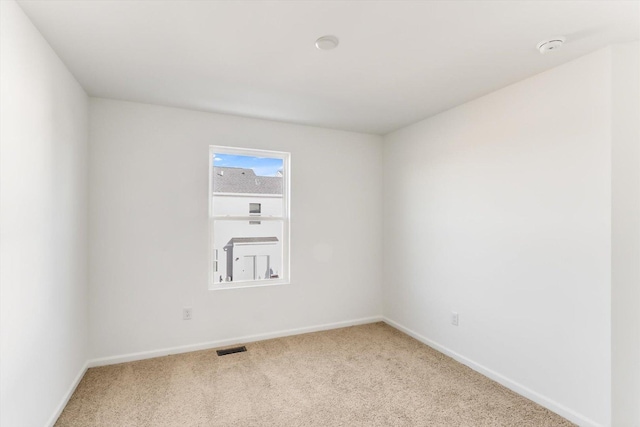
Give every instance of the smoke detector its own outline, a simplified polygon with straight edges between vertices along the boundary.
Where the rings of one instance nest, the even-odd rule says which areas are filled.
[[[320,50],[329,50],[333,49],[337,47],[339,43],[339,41],[337,37],[332,35],[329,35],[318,38],[315,43],[316,48]]]
[[[565,37],[557,37],[542,41],[536,45],[541,54],[544,54],[558,49],[562,46],[565,41]]]

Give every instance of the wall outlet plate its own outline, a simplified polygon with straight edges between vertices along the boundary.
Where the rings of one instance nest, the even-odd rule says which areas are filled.
[[[451,312],[451,324],[455,326],[458,326],[459,324],[459,317],[457,312]]]
[[[190,308],[183,308],[183,320],[191,320],[192,318],[192,308],[188,307]]]

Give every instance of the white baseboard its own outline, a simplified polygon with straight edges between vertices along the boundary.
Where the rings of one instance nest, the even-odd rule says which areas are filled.
[[[463,364],[519,394],[554,412],[572,422],[577,424],[582,427],[603,427],[602,425],[553,400],[534,391],[480,364],[475,362],[460,354],[432,340],[427,338],[404,326],[386,317],[382,317],[382,321],[427,345]]]
[[[59,417],[66,406],[68,402],[87,370],[89,366],[89,362],[87,360],[74,379],[65,395],[64,395],[62,400],[46,424],[49,427],[53,427]]]
[[[109,365],[170,355],[234,345],[259,341],[276,338],[320,331],[384,321],[380,315],[370,317],[313,326],[278,331],[274,332],[245,336],[223,340],[213,341],[148,351],[94,359],[88,361],[88,366],[93,367]]]

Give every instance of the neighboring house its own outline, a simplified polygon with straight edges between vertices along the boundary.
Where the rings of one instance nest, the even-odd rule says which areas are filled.
[[[282,221],[263,220],[266,217],[281,217],[283,212],[283,176],[268,177],[256,175],[252,169],[225,167],[214,167],[213,186],[213,212],[217,219],[214,226],[214,283],[237,281],[258,280],[278,278],[282,268]],[[255,220],[220,219],[221,216],[239,217],[255,217]]]

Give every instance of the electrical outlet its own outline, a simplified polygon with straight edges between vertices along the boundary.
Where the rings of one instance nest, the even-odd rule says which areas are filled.
[[[192,318],[192,308],[188,307],[190,308],[183,308],[183,320],[191,320]]]
[[[451,312],[451,324],[455,326],[458,326],[459,322],[459,317],[457,312]]]

